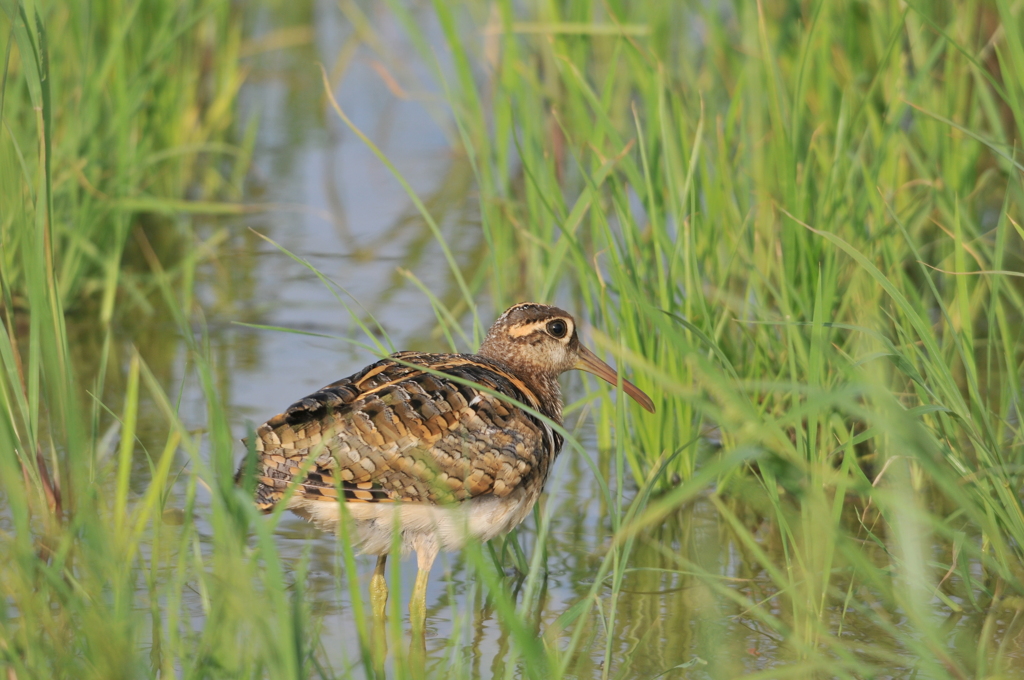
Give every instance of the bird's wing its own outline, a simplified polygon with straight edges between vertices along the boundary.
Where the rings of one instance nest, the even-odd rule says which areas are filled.
[[[546,476],[548,466],[561,444],[561,438],[546,425],[510,402],[508,397],[539,410],[539,401],[526,385],[498,364],[472,355],[441,355],[404,352],[372,365],[357,374],[332,384],[302,400],[257,428],[256,501],[260,508],[269,510],[297,483],[294,496],[333,501],[341,494],[346,501],[367,502],[411,501],[437,504],[459,501],[485,494],[504,496],[536,475]],[[453,376],[506,396],[505,400],[448,377]]]

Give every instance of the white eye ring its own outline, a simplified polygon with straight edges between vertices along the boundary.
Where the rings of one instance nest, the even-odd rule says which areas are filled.
[[[557,339],[562,339],[568,334],[568,325],[564,320],[556,319],[547,323],[546,330],[551,336]]]

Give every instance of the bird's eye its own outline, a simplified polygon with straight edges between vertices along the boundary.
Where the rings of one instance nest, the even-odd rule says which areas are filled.
[[[547,323],[546,329],[549,334],[555,338],[560,339],[566,335],[567,331],[567,326],[565,322],[561,320],[555,320]]]

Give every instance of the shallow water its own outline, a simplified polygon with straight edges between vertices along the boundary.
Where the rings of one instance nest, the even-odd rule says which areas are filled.
[[[209,230],[228,229],[228,244],[204,271],[199,294],[228,397],[236,437],[326,383],[351,374],[376,356],[346,339],[367,342],[334,292],[307,269],[252,232],[259,232],[312,264],[349,295],[343,302],[363,309],[384,327],[397,349],[443,350],[444,339],[432,334],[435,317],[427,298],[400,270],[408,271],[446,302],[453,299],[454,285],[439,248],[401,187],[369,149],[340,122],[323,99],[319,62],[335,74],[334,96],[353,122],[382,149],[429,207],[461,265],[469,268],[483,248],[470,169],[453,144],[453,123],[427,68],[390,13],[364,6],[385,52],[379,53],[362,44],[337,68],[354,31],[335,4],[322,2],[308,10],[309,42],[298,47],[257,53],[250,58],[253,71],[243,93],[242,119],[258,114],[261,128],[246,201],[278,206],[253,215],[209,223]],[[730,677],[800,660],[794,647],[727,596],[727,589],[768,605],[767,612],[784,620],[788,615],[771,580],[727,526],[712,501],[701,499],[640,538],[617,602],[610,647],[598,616],[581,624],[593,628],[593,642],[570,661],[569,674],[580,678]],[[611,514],[585,460],[570,450],[559,458],[540,511],[551,517],[542,592],[530,609],[543,631],[586,594],[612,535]],[[504,675],[511,656],[509,634],[461,555],[444,555],[434,567],[427,595],[426,667],[429,672],[455,667],[480,678]],[[350,604],[350,587],[365,588],[374,560],[360,557],[356,578],[340,570],[336,540],[291,516],[281,523],[276,542],[286,564],[296,565],[308,555],[307,597],[320,620],[323,663],[338,674],[358,661],[359,649]],[[839,605],[826,613],[849,647],[893,655],[890,677],[913,676],[915,655],[900,647],[868,616],[872,593],[855,587],[846,616]],[[992,639],[1008,641],[1008,654],[1024,678],[1024,634],[1012,610],[996,618]],[[973,644],[985,617],[948,615],[950,650]],[[578,436],[596,465],[614,479],[612,453],[596,451],[592,424],[584,413]],[[201,429],[206,417],[199,389],[186,381],[182,401],[186,422]],[[278,12],[264,12],[252,18],[255,41],[278,30]],[[517,539],[531,557],[538,527],[534,515],[520,529]],[[403,561],[402,582],[391,587],[408,597],[415,575],[415,561]],[[772,526],[762,527],[763,550],[785,561]],[[718,586],[683,572],[678,556],[716,576]],[[429,12],[422,15],[442,63],[445,51]],[[244,327],[234,322],[279,326],[317,334],[313,336]],[[198,595],[189,604],[195,629],[204,625]],[[572,629],[554,634],[549,643],[564,649]],[[764,520],[741,509],[736,512],[754,528]],[[579,378],[568,378],[569,396],[579,395]],[[183,349],[175,373],[186,375]],[[636,493],[628,482],[622,493],[626,502]],[[200,536],[210,536],[199,508]],[[602,603],[612,606],[610,586]]]

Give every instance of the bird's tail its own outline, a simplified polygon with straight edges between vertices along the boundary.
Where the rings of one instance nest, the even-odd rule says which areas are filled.
[[[274,493],[272,488],[264,483],[260,478],[261,465],[258,453],[253,452],[246,455],[234,476],[234,483],[247,489],[252,489],[255,506],[263,513],[269,513],[273,510],[280,493]]]

